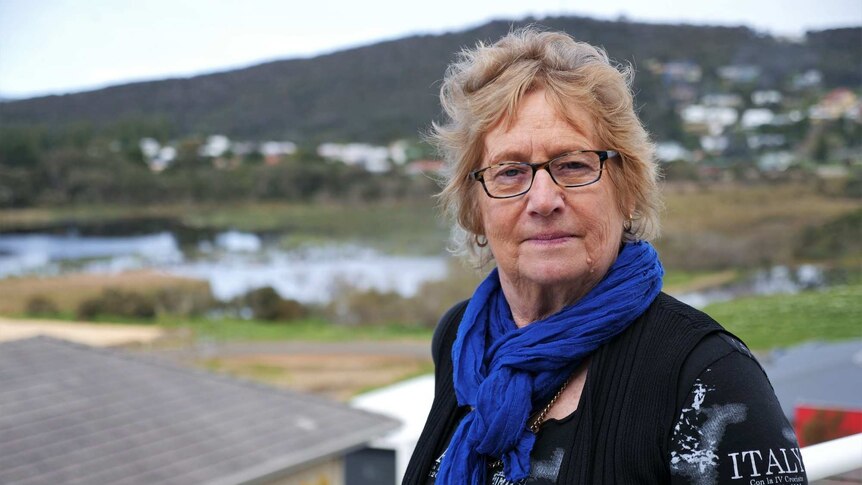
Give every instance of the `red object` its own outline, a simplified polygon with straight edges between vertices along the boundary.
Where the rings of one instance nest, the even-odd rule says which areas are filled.
[[[855,434],[862,433],[862,409],[855,409],[810,405],[796,405],[795,410],[795,430],[800,447],[807,446]]]

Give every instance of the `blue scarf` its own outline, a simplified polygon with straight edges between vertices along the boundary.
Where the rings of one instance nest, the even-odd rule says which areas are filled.
[[[435,484],[485,484],[487,460],[503,459],[505,478],[513,482],[526,478],[530,471],[530,454],[536,437],[526,426],[532,410],[544,406],[585,357],[620,333],[648,308],[660,291],[663,269],[654,248],[647,242],[626,243],[604,278],[587,295],[558,313],[521,328],[516,326],[502,291],[496,269],[479,285],[467,306],[453,346],[454,384],[458,405],[472,408],[457,427],[440,466]]]

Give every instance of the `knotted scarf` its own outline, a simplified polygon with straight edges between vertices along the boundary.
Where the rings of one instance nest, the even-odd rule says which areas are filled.
[[[454,385],[458,404],[473,408],[461,421],[454,434],[440,466],[435,484],[485,484],[487,460],[503,459],[505,478],[513,482],[526,478],[530,471],[530,454],[536,437],[526,426],[532,410],[544,405],[569,377],[586,356],[621,332],[646,310],[660,291],[663,269],[654,248],[647,242],[626,243],[604,278],[581,299],[553,315],[520,328],[516,326],[502,291],[496,268],[477,288],[466,308],[453,345]]]

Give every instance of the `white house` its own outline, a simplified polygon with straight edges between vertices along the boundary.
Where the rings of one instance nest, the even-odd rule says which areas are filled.
[[[325,143],[318,146],[317,153],[324,158],[340,161],[348,165],[358,165],[370,172],[387,172],[390,168],[390,151],[388,147],[359,143],[337,144],[339,143]]]
[[[775,118],[775,114],[771,110],[763,108],[756,108],[752,109],[749,109],[743,112],[740,122],[744,129],[753,129],[765,125],[773,124]]]
[[[399,428],[385,436],[370,443],[371,447],[395,450],[396,468],[396,483],[400,483],[412,454],[430,411],[434,395],[434,375],[428,374],[360,395],[351,401],[352,406],[357,408],[391,417],[403,423]]]
[[[681,116],[685,124],[692,126],[701,127],[709,134],[714,136],[722,133],[726,127],[731,126],[737,122],[738,118],[738,113],[736,109],[730,107],[716,106],[709,106],[697,104],[685,107],[681,112]]]

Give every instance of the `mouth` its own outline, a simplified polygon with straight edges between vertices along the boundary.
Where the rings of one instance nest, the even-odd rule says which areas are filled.
[[[541,233],[533,235],[527,238],[526,242],[543,245],[550,245],[564,243],[574,238],[575,237],[571,233],[559,232],[549,232],[545,233]]]

